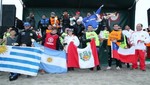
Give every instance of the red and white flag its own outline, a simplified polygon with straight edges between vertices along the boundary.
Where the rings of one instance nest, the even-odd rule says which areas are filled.
[[[126,63],[134,63],[136,58],[135,57],[135,48],[133,45],[131,48],[125,49],[122,48],[117,45],[116,43],[112,42],[112,58],[114,58]]]
[[[72,41],[71,43],[70,43],[68,47],[68,52],[67,61],[67,65],[68,67],[83,68],[91,68],[96,66],[99,65],[99,61],[96,47],[94,39],[92,40],[91,40],[90,44],[88,44],[86,48],[82,49],[77,48]]]

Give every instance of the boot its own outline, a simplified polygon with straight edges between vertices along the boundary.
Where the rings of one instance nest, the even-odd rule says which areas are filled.
[[[97,68],[97,71],[101,70],[101,67],[99,65],[95,68]]]

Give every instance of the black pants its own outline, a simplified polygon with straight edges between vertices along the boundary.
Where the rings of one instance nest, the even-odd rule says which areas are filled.
[[[107,40],[103,40],[102,44],[100,45],[105,49],[107,49]]]
[[[47,27],[43,27],[42,26],[41,31],[42,36],[46,34],[46,31]]]
[[[112,53],[111,50],[111,46],[108,46],[108,66],[110,66],[111,68],[113,58],[111,57]],[[121,62],[120,60],[115,59],[116,63],[116,67],[119,67],[117,66],[122,67]]]

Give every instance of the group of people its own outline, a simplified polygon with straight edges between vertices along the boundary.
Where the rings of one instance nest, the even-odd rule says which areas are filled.
[[[96,13],[92,15],[89,13],[87,13],[87,17],[83,18],[81,16],[79,10],[74,16],[70,18],[68,12],[65,10],[62,17],[60,19],[56,16],[55,12],[51,12],[51,14],[50,18],[46,18],[46,16],[42,14],[42,19],[40,20],[36,29],[34,16],[33,12],[29,14],[29,17],[27,17],[23,25],[25,29],[21,30],[17,35],[15,29],[11,27],[7,29],[7,30],[4,34],[3,38],[0,40],[0,44],[2,45],[23,46],[29,46],[29,47],[33,46],[32,41],[33,39],[43,45],[49,48],[56,50],[62,50],[66,51],[67,54],[68,50],[68,47],[71,41],[72,42],[78,47],[81,48],[85,48],[91,40],[91,39],[95,39],[96,46],[98,53],[101,51],[100,47],[103,46],[104,50],[108,52],[108,65],[107,70],[111,69],[113,58],[112,60],[111,46],[111,42],[114,42],[121,47],[127,49],[125,48],[130,48],[131,46],[135,46],[136,50],[135,52],[136,56],[135,63],[132,63],[132,69],[137,69],[138,67],[137,63],[139,57],[140,61],[140,68],[142,71],[146,71],[145,59],[146,51],[146,44],[150,43],[149,31],[143,31],[142,28],[142,24],[137,24],[136,29],[136,31],[131,30],[129,26],[127,25],[126,24],[124,31],[118,24],[114,24],[112,31],[110,28],[108,22],[105,22],[108,18],[101,17],[100,19],[99,15],[100,11],[101,7],[96,11]],[[115,59],[116,63],[116,69],[119,69],[118,70],[122,68],[122,65],[120,60]],[[20,74],[15,73],[11,73],[10,78],[10,80],[13,80],[14,76],[18,75]],[[97,70],[101,70],[100,65],[96,66]],[[73,68],[68,68],[68,70],[73,70]],[[42,35],[38,35],[40,31]],[[130,67],[129,63],[128,65],[127,63],[128,67]],[[91,71],[94,68],[90,68]],[[41,71],[44,72],[44,71],[45,70]]]

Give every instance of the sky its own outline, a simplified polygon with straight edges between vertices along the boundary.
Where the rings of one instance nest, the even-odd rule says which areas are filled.
[[[136,24],[141,23],[143,24],[143,28],[149,27],[148,26],[147,11],[150,7],[149,2],[150,4],[150,0],[138,0],[140,1],[136,0],[138,1],[136,5],[136,9],[135,20],[135,27],[136,25]],[[22,20],[23,13],[22,9],[23,11],[23,7],[20,1],[22,0],[2,0],[3,2],[1,3],[6,4],[15,4],[16,6],[16,17],[17,17]]]

